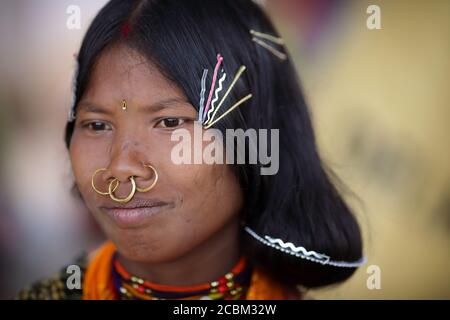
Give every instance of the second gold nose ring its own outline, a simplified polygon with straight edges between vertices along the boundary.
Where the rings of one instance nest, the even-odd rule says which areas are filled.
[[[148,187],[144,188],[140,188],[137,186],[133,176],[129,177],[132,187],[131,191],[127,197],[123,198],[117,198],[114,194],[115,190],[119,187],[120,181],[116,178],[112,178],[109,184],[107,192],[100,191],[95,185],[95,178],[98,173],[107,170],[106,168],[101,168],[96,170],[93,175],[91,181],[92,187],[94,191],[101,195],[107,196],[109,195],[112,200],[122,203],[126,203],[130,201],[134,195],[136,191],[143,193],[147,192],[154,188],[158,180],[158,174],[155,168],[148,164],[144,164],[144,166],[150,168],[154,173],[154,178],[152,183]]]

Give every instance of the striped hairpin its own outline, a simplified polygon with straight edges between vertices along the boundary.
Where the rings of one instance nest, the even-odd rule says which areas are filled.
[[[279,45],[284,45],[285,43],[283,39],[279,37],[256,31],[251,29],[250,33],[253,37],[252,36],[252,41],[253,41],[270,52],[274,55],[281,60],[285,60],[287,59],[287,55],[264,41],[262,40],[266,40],[272,43]]]
[[[198,121],[203,125],[206,130],[219,121],[232,111],[248,100],[252,98],[252,94],[249,94],[238,101],[216,118],[219,110],[223,104],[236,83],[246,68],[245,66],[241,66],[236,73],[229,87],[219,101],[219,95],[223,89],[223,84],[227,77],[227,75],[222,68],[219,72],[224,58],[218,53],[216,66],[215,66],[208,98],[205,105],[206,81],[208,69],[204,69],[201,84],[199,114]],[[216,83],[218,84],[216,89]],[[219,76],[219,80],[217,80]]]
[[[71,123],[71,122],[75,121],[76,117],[75,108],[75,102],[76,98],[75,94],[76,90],[76,82],[78,74],[79,67],[78,58],[78,54],[74,53],[73,55],[75,62],[75,66],[72,81],[72,97],[70,107],[67,118],[67,122]]]

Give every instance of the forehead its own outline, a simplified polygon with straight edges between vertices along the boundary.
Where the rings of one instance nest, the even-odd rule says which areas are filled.
[[[183,95],[176,85],[169,80],[158,70],[156,66],[149,61],[138,52],[123,45],[119,45],[105,50],[99,57],[93,68],[85,96],[95,100],[110,101],[114,101],[132,98],[138,100],[144,100],[148,102],[154,100],[161,100],[168,96],[175,97],[183,97]]]

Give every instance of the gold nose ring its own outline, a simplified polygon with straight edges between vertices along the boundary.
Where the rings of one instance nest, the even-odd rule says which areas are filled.
[[[98,194],[106,196],[111,194],[109,193],[111,192],[103,192],[98,189],[95,185],[95,178],[98,173],[107,170],[106,168],[100,168],[95,171],[92,177],[91,182],[92,187]],[[115,185],[112,189],[113,193],[116,190],[119,185],[119,182],[117,178],[113,178],[110,183],[110,186],[114,181]]]
[[[146,167],[151,169],[154,173],[154,178],[152,183],[148,187],[144,188],[139,188],[136,183],[135,176],[131,176],[128,178],[131,182],[132,186],[131,192],[124,198],[120,198],[116,197],[114,193],[118,187],[120,183],[118,179],[114,177],[110,182],[108,186],[108,191],[104,192],[98,189],[95,184],[95,179],[96,175],[100,172],[106,171],[106,168],[101,168],[96,170],[93,175],[91,180],[91,184],[94,191],[101,195],[105,196],[109,196],[114,201],[121,203],[126,203],[130,201],[134,195],[136,191],[143,193],[147,192],[154,188],[158,180],[158,173],[156,169],[152,165],[148,164],[142,164]]]
[[[144,166],[149,168],[153,171],[155,176],[153,181],[150,186],[149,186],[146,188],[142,188],[136,187],[137,191],[143,193],[147,192],[154,188],[158,180],[158,174],[156,170],[152,165],[148,164],[144,164]]]
[[[136,191],[136,183],[134,179],[134,176],[130,176],[129,179],[130,180],[132,185],[132,189],[128,196],[124,198],[118,198],[114,195],[114,191],[112,185],[113,185],[113,181],[110,182],[108,189],[110,198],[115,201],[121,203],[126,203],[130,201],[133,197]]]

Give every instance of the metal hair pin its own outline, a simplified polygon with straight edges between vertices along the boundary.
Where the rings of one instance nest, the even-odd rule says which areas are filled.
[[[70,107],[68,114],[67,120],[70,124],[72,122],[76,119],[75,108],[75,102],[76,98],[75,94],[76,90],[76,80],[78,75],[79,65],[77,55],[75,52],[73,56],[75,61],[75,66],[73,75],[72,80],[72,97]]]
[[[251,29],[249,34],[253,35],[252,40],[253,41],[270,52],[274,55],[281,60],[286,60],[288,56],[284,53],[278,50],[264,41],[262,40],[266,40],[272,43],[274,43],[278,45],[284,45],[285,43],[283,39],[272,35],[256,31]]]
[[[219,101],[219,95],[223,89],[223,84],[228,76],[223,69],[221,70],[217,88],[215,89],[220,67],[224,59],[220,54],[218,54],[216,66],[215,66],[209,94],[206,105],[204,105],[206,89],[206,79],[208,70],[204,68],[201,84],[199,114],[198,121],[203,125],[206,130],[222,119],[231,112],[248,100],[252,98],[252,94],[249,94],[235,103],[218,117],[216,118],[219,110],[244,71],[246,70],[246,66],[241,66],[236,73],[229,87]],[[217,100],[219,102],[216,107]]]

